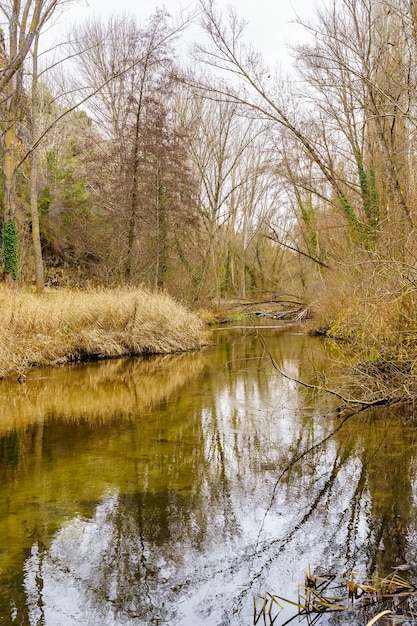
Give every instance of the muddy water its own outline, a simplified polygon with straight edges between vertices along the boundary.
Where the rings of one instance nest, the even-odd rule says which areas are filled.
[[[336,367],[337,349],[318,338],[306,337],[295,327],[261,328],[267,350],[249,327],[214,332],[215,344],[199,353],[142,359],[128,359],[31,372],[25,385],[9,382],[0,384],[0,623],[57,626],[168,625],[249,625],[254,623],[253,595],[263,596],[267,592],[295,600],[307,567],[327,575],[334,574],[342,589],[353,569],[358,577],[408,563],[407,575],[413,578],[417,564],[417,487],[416,483],[417,433],[412,417],[399,409],[369,411],[345,420],[336,413],[337,397],[316,390],[317,385],[346,391],[346,381]],[[272,616],[282,625],[295,614],[291,605],[285,605],[280,615],[276,604]],[[280,375],[271,362],[270,354],[283,372],[312,386],[301,386]],[[336,616],[339,624],[367,623],[346,614]],[[323,616],[319,624],[331,623],[331,616]],[[257,623],[272,623],[264,615]]]

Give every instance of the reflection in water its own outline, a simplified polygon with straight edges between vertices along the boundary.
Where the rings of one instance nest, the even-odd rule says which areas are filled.
[[[250,331],[221,332],[217,344],[199,353],[146,360],[128,359],[79,367],[34,372],[25,386],[4,385],[0,390],[2,427],[0,442],[0,576],[3,592],[0,596],[0,623],[58,626],[89,625],[236,625],[252,623],[252,593],[272,592],[294,598],[308,563],[346,578],[352,571],[388,573],[392,567],[407,562],[416,575],[416,432],[407,415],[389,410],[370,411],[346,421],[330,416],[333,399],[279,377]],[[329,364],[327,346],[322,340],[295,333],[264,330],[267,345],[280,367],[305,382],[340,387],[346,383]],[[338,617],[339,623],[353,623],[350,615]]]
[[[79,418],[100,422],[113,418],[116,413],[129,417],[137,412],[147,410],[167,399],[200,373],[203,366],[201,353],[170,355],[160,355],[140,359],[128,358],[107,361],[85,365],[66,366],[56,369],[41,369],[32,371],[26,384],[22,385],[17,382],[0,382],[0,432],[8,432],[14,428],[44,421],[48,415],[59,415],[60,419],[73,421]]]

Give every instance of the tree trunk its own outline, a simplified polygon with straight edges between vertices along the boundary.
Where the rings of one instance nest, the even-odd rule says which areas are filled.
[[[10,111],[11,120],[4,134],[4,165],[3,169],[4,177],[4,212],[3,235],[3,251],[5,282],[7,286],[12,287],[16,286],[18,270],[18,255],[16,225],[15,222],[16,212],[15,178],[16,156],[16,148],[17,132],[15,119],[12,111]]]
[[[167,210],[164,191],[164,187],[158,172],[156,182],[156,209],[157,231],[157,249],[156,286],[159,288],[164,288],[165,286],[168,269],[168,256],[167,239],[168,233]]]
[[[31,158],[30,191],[31,220],[32,222],[32,237],[35,266],[35,273],[37,291],[42,292],[45,286],[44,273],[40,235],[39,215],[37,198],[38,194],[38,168],[37,147],[32,151]],[[37,34],[35,41],[33,55],[32,103],[32,139],[35,144],[38,132],[38,105],[37,98],[38,76],[37,66],[38,54],[38,44],[39,38]]]

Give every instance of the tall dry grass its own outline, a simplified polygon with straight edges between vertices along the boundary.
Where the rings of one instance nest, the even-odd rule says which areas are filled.
[[[21,291],[13,292],[0,289],[0,378],[15,374],[23,374],[28,367],[68,363],[90,357],[111,358],[129,355],[160,354],[183,352],[197,349],[206,343],[201,320],[167,295],[151,293],[141,289],[130,290],[124,289],[89,292],[59,290],[47,292],[41,295]]]
[[[357,259],[355,263],[340,265],[332,280],[328,280],[321,290],[317,290],[314,307],[315,317],[313,322],[314,328],[323,328],[328,336],[345,342],[349,347],[357,373],[361,376],[364,394],[369,397],[374,394],[395,399],[406,398],[414,400],[417,396],[417,270],[414,264],[392,258],[379,258],[375,257]]]

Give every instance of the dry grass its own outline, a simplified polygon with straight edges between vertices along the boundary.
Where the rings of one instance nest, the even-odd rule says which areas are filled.
[[[415,585],[393,572],[383,577],[376,574],[363,584],[356,583],[353,571],[345,587],[344,583],[337,583],[333,574],[322,576],[312,575],[308,566],[304,583],[299,585],[298,601],[287,599],[277,594],[265,593],[263,597],[253,596],[254,608],[254,622],[256,626],[263,616],[263,623],[267,624],[265,618],[270,618],[268,623],[273,624],[284,606],[298,610],[296,614],[285,622],[287,624],[296,619],[300,621],[305,619],[308,624],[314,624],[329,613],[338,613],[345,612],[350,614],[352,624],[363,624],[366,617],[366,626],[371,626],[383,618],[388,618],[384,623],[394,624],[401,623],[414,624],[416,615],[415,604],[417,593]],[[259,600],[263,601],[259,609]],[[329,590],[333,595],[328,595]]]
[[[206,343],[202,323],[198,317],[164,294],[153,294],[140,289],[87,292],[58,290],[38,295],[21,291],[14,293],[1,289],[0,296],[1,325],[0,330],[0,379],[14,374],[22,375],[28,367],[68,363],[91,357],[100,358],[112,358],[128,355],[161,354],[183,352],[197,349]]]
[[[324,330],[329,337],[345,341],[350,347],[366,392],[385,394],[393,399],[403,397],[411,399],[417,397],[417,272],[414,267],[398,261],[377,259],[377,261],[347,266],[344,273],[337,274],[333,283],[329,281],[316,300],[314,326]]]

